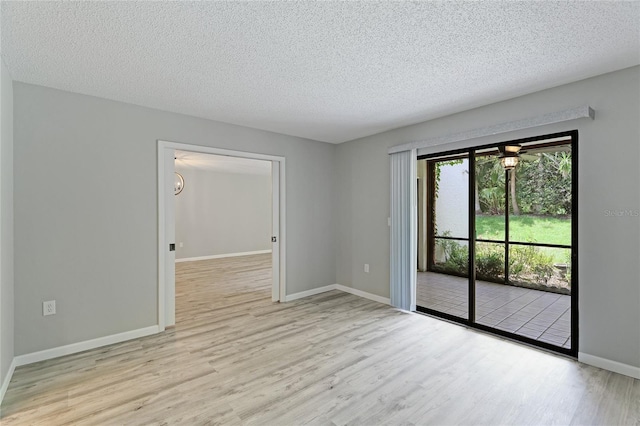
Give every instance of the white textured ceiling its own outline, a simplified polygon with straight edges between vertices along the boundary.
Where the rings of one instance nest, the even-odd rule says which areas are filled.
[[[640,2],[533,2],[99,2],[2,2],[1,53],[15,80],[328,142],[338,143],[634,65],[640,64]]]
[[[175,151],[175,164],[177,170],[188,168],[228,173],[250,174],[254,175],[271,176],[271,161],[249,159],[227,156],[185,151]]]

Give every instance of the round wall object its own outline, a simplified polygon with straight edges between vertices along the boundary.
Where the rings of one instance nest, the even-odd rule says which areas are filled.
[[[176,172],[175,171],[174,190],[175,195],[177,195],[183,191],[184,187],[184,179],[182,175]]]

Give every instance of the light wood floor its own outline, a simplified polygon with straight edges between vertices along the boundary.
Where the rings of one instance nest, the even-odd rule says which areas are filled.
[[[282,304],[270,302],[268,255],[255,256],[178,264],[177,327],[161,334],[18,368],[14,375],[2,407],[2,425],[40,424],[45,425],[74,424],[110,425],[121,424],[229,424],[264,425],[420,424],[441,425],[466,424],[587,424],[640,424],[640,381],[592,367],[417,314],[407,314],[378,303],[336,291]]]

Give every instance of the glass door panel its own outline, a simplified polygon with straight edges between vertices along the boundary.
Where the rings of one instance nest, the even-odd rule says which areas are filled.
[[[469,205],[469,165],[468,156],[454,156],[429,160],[426,164],[425,173],[428,191],[424,210],[427,214],[427,265],[426,270],[418,272],[417,287],[417,305],[424,309],[459,318],[468,319],[469,295],[468,291],[469,251],[469,221],[468,217]],[[422,257],[420,251],[417,256]]]
[[[495,327],[508,317],[508,304],[510,300],[509,294],[504,291],[505,277],[505,232],[506,228],[505,199],[505,172],[498,158],[498,153],[495,148],[476,152],[475,183],[475,228],[476,232],[475,253],[475,322],[490,327]]]
[[[476,153],[476,171],[475,182],[477,199],[476,203],[475,286],[475,322],[481,325],[566,349],[571,349],[571,210],[572,206],[571,145],[543,145],[521,146],[517,166],[506,171],[500,161],[499,152],[488,150]]]
[[[489,149],[476,152],[475,197],[476,235],[476,239],[480,241],[493,242],[505,242],[505,172],[499,161],[496,149]]]

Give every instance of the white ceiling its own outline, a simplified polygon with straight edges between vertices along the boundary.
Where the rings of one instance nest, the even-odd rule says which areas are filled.
[[[2,57],[15,80],[317,140],[338,143],[623,68],[640,64],[640,2],[549,2],[359,2],[1,2]]]
[[[249,159],[219,155],[208,154],[188,151],[175,151],[175,165],[177,171],[187,168],[228,173],[234,173],[258,175],[267,176],[271,175],[271,161]]]

